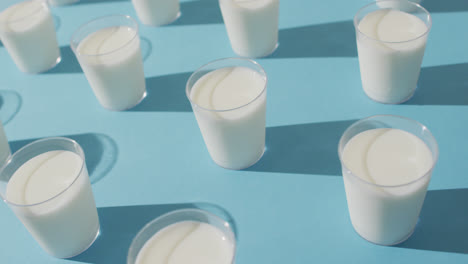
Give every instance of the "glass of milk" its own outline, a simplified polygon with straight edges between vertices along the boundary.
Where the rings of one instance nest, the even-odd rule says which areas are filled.
[[[46,71],[53,67],[60,62],[61,58],[52,15],[45,0],[31,0],[27,1],[11,0],[2,0],[0,3],[0,39],[16,65],[23,72],[33,74]]]
[[[438,147],[435,139],[427,127],[413,120],[398,116],[386,115],[379,115],[363,119],[353,124],[345,131],[340,140],[338,149],[341,162],[344,183],[351,222],[356,232],[362,237],[370,242],[382,245],[393,245],[403,242],[412,234],[417,222],[434,166],[438,157]]]
[[[37,140],[25,146],[12,155],[0,170],[0,196],[14,212],[17,217],[24,225],[33,237],[48,254],[58,258],[68,258],[79,254],[85,250],[92,244],[99,234],[100,226],[96,207],[86,166],[83,150],[74,140],[57,137]]]
[[[139,35],[137,22],[129,16],[123,15],[112,15],[103,17],[90,21],[79,28],[73,35],[71,41],[71,47],[75,54],[87,79],[97,98],[100,103],[104,108],[115,111],[122,111],[133,107],[139,103],[146,95],[146,89]]]
[[[196,209],[183,209],[170,212],[155,219],[146,225],[136,236],[132,242],[127,257],[127,264],[164,264],[168,263],[177,264],[184,264],[188,263],[199,264],[231,264],[234,262],[236,241],[231,225],[226,221],[219,217],[207,211]]]
[[[240,56],[253,58],[266,56],[274,52],[278,45],[278,30],[279,8],[279,0],[219,0],[219,3],[223,18],[231,45],[234,52]]]
[[[354,18],[362,86],[368,97],[377,102],[389,104],[397,104],[409,100],[415,92],[428,36],[432,23],[431,17],[428,11],[416,3],[404,0],[388,1],[375,2],[365,6],[358,11]]]
[[[179,0],[131,0],[138,17],[143,24],[150,26],[159,26],[171,23],[177,19],[180,15],[180,7]]]
[[[239,58],[228,58],[214,61],[207,64],[198,69],[192,74],[187,83],[186,94],[190,102],[204,140],[211,157],[215,163],[224,168],[238,170],[246,168],[254,164],[262,157],[265,147],[265,131],[266,97],[267,76],[262,67],[254,60]]]

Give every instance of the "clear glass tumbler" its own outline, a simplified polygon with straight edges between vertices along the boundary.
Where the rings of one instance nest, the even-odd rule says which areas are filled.
[[[11,57],[17,66],[22,72],[34,74],[46,71],[53,67],[61,61],[60,51],[57,40],[54,22],[46,0],[31,0],[27,1],[11,0],[2,0],[0,3],[0,39]]]
[[[77,255],[85,250],[92,244],[99,234],[100,226],[95,202],[86,166],[83,150],[74,140],[57,137],[37,140],[25,146],[12,155],[0,170],[0,196],[13,211],[17,217],[24,225],[33,237],[46,252],[54,257],[65,258]]]
[[[163,215],[153,220],[143,227],[135,237],[130,246],[127,258],[127,264],[159,263],[156,259],[175,257],[182,257],[180,256],[173,256],[175,248],[182,250],[188,260],[187,262],[196,262],[204,258],[211,258],[219,260],[218,264],[230,264],[234,263],[236,243],[235,235],[229,223],[223,219],[209,212],[198,209],[180,209]],[[208,224],[210,228],[200,226],[200,224]],[[190,223],[187,225],[175,225],[184,223]],[[198,244],[202,246],[195,246]]]
[[[389,115],[377,115],[360,120],[350,126],[343,134],[340,140],[338,150],[341,163],[344,183],[351,222],[356,232],[365,239],[373,243],[383,245],[393,245],[404,241],[412,234],[417,222],[425,197],[432,172],[438,157],[438,148],[436,140],[428,129],[423,125],[413,120],[404,117]]]
[[[115,111],[122,111],[136,106],[146,95],[146,88],[138,27],[137,22],[129,16],[123,15],[113,15],[103,17],[90,21],[79,28],[73,35],[71,41],[71,47],[75,54],[87,79],[97,98],[100,103],[104,108]]]
[[[255,0],[247,1],[225,0],[218,0],[227,32],[233,51],[240,56],[253,58],[266,56],[274,52],[278,45],[279,0]]]
[[[239,170],[246,168],[254,164],[262,157],[265,147],[266,88],[267,84],[267,75],[261,66],[253,60],[240,58],[227,58],[211,62],[197,69],[188,80],[186,88],[186,94],[191,104],[201,132],[208,150],[214,162],[223,168]],[[223,82],[222,87],[218,86],[212,91],[208,91],[211,82],[205,80],[210,79],[215,82]],[[236,69],[243,69],[243,74],[236,75]],[[239,104],[234,101],[243,98],[248,98]],[[203,91],[204,85],[208,89]],[[256,88],[249,89],[251,86]],[[199,104],[204,101],[203,105]]]
[[[148,26],[160,26],[172,23],[174,21],[180,16],[180,5],[179,0],[132,0],[133,6],[139,18],[142,23]]]
[[[361,78],[363,90],[369,98],[380,103],[397,104],[407,101],[412,97],[416,89],[428,36],[432,23],[431,17],[428,11],[418,4],[404,0],[384,0],[371,3],[360,9],[355,16],[354,20]]]

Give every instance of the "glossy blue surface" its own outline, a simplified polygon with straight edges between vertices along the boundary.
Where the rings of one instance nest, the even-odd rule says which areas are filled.
[[[131,240],[143,225],[162,213],[178,208],[201,207],[222,215],[234,224],[238,240],[236,264],[286,263],[468,263],[468,53],[467,48],[468,2],[464,0],[423,0],[423,4],[433,15],[433,27],[429,37],[418,89],[414,97],[403,105],[384,105],[373,102],[362,92],[352,17],[369,0],[280,0],[280,46],[273,55],[257,60],[265,69],[269,77],[267,111],[267,150],[260,162],[245,171],[229,171],[216,166],[209,157],[185,93],[185,83],[192,71],[211,60],[235,56],[230,47],[217,0],[181,1],[182,16],[171,25],[158,28],[140,26],[149,96],[138,106],[126,112],[111,112],[102,108],[95,98],[69,46],[69,41],[74,30],[89,20],[107,14],[127,14],[137,17],[130,1],[116,0],[82,0],[79,4],[53,9],[63,60],[57,67],[44,74],[28,75],[21,73],[12,62],[4,47],[0,45],[0,115],[13,151],[34,139],[51,136],[68,136],[77,140],[85,150],[102,228],[101,236],[89,250],[75,258],[63,260],[50,257],[41,249],[5,204],[0,204],[0,264],[91,263],[124,263]],[[378,246],[365,241],[354,232],[349,219],[337,151],[338,140],[345,128],[355,120],[375,114],[392,114],[401,115],[420,121],[432,131],[440,146],[440,158],[435,168],[419,223],[412,237],[401,245],[390,247]]]

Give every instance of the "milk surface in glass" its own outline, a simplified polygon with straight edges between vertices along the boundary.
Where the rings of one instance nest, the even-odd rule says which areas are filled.
[[[60,60],[60,51],[58,46],[53,18],[45,2],[44,1],[33,0],[18,3],[0,12],[0,39],[15,63],[20,70],[27,73],[37,73],[45,71],[56,65]]]
[[[240,56],[253,58],[266,56],[270,54],[276,49],[278,41],[278,28],[279,6],[279,0],[219,0],[220,8],[222,12],[223,18],[232,48]]]
[[[209,224],[192,221],[183,221],[168,226],[158,232],[148,240],[138,254],[135,264],[185,264],[189,263],[194,264],[231,264],[234,254],[234,243],[219,229]]]
[[[6,199],[17,216],[36,240],[50,255],[61,258],[70,257],[78,254],[85,250],[95,239],[99,231],[99,222],[95,203],[87,171],[80,156],[70,151],[50,151],[41,154],[29,160],[20,167],[9,180],[6,191]]]
[[[104,28],[92,33],[80,42],[76,50],[78,60],[98,100],[102,106],[108,109],[118,111],[127,109],[136,105],[144,98],[146,91],[142,57],[139,39],[136,30],[126,26],[116,26]]]
[[[364,131],[353,137],[345,146],[342,154],[343,170],[343,176],[351,221],[356,231],[365,239],[377,244],[390,245],[402,242],[410,236],[416,224],[425,196],[430,177],[427,175],[433,166],[433,159],[431,151],[425,143],[415,135],[399,129],[379,128]]]
[[[180,7],[179,0],[132,0],[133,5],[139,18],[143,24],[151,26],[158,26],[171,23],[179,16],[180,12]]]
[[[265,126],[266,94],[265,90],[266,78],[255,71],[246,67],[225,67],[210,72],[200,78],[194,85],[190,93],[190,100],[197,105],[192,106],[207,148],[213,160],[222,167],[230,169],[243,169],[257,162],[264,152],[265,140]]]
[[[357,44],[362,84],[365,93],[372,99],[378,102],[387,103],[401,103],[411,98],[415,91],[427,40],[428,27],[421,19],[414,15],[394,9],[387,8],[374,11],[366,15],[359,23],[357,29]],[[384,2],[389,5],[388,1]]]

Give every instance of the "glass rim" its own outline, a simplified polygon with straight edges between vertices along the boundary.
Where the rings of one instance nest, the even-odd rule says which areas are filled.
[[[353,22],[356,32],[362,35],[371,40],[383,43],[390,44],[402,44],[411,42],[424,37],[428,35],[432,27],[432,17],[428,10],[419,4],[411,1],[403,0],[379,0],[368,4],[360,8],[355,15],[353,19]],[[416,8],[423,11],[427,15],[428,19],[428,23],[427,24],[423,21],[427,26],[426,31],[420,35],[411,39],[402,41],[384,41],[371,37],[359,30],[358,17],[366,9],[372,6],[378,6],[378,3],[392,3],[390,2],[397,3],[402,1],[407,2],[407,4],[412,5]],[[390,9],[392,8],[379,8],[379,10]]]
[[[139,30],[139,26],[135,19],[128,15],[116,14],[108,15],[99,17],[91,20],[83,24],[77,29],[73,32],[70,42],[70,46],[76,55],[76,56],[95,57],[108,55],[116,52],[129,45],[138,37]],[[97,22],[110,19],[112,18],[123,18],[130,21],[133,26],[135,31],[132,37],[127,41],[123,43],[118,47],[110,51],[102,53],[92,54],[81,53],[77,49],[79,45],[83,40],[84,38],[79,41],[74,41],[77,39],[77,35],[83,31],[87,27]],[[91,34],[96,32],[99,30],[95,30],[85,36],[85,38]],[[109,27],[104,27],[101,29],[108,28]],[[76,46],[74,43],[76,42]]]
[[[75,183],[82,173],[86,165],[85,160],[85,155],[83,150],[81,146],[74,140],[69,138],[63,137],[48,137],[36,140],[22,147],[13,154],[9,156],[9,158],[5,161],[4,165],[0,169],[0,174],[2,174],[4,170],[12,161],[16,157],[26,150],[30,148],[35,145],[39,144],[46,141],[63,141],[71,143],[76,146],[78,154],[82,160],[81,167],[78,173],[74,177],[73,181],[66,187],[62,191],[43,201],[35,203],[29,204],[19,204],[9,201],[5,194],[5,198],[0,192],[0,196],[5,203],[12,206],[25,208],[28,207],[32,207],[44,204],[55,199],[60,196],[72,187]],[[18,168],[20,167],[30,160],[29,158],[25,163],[21,164]],[[47,152],[43,152],[37,155],[39,155]],[[7,183],[11,180],[11,177]]]
[[[20,22],[40,12],[41,10],[46,9],[46,10],[49,8],[47,0],[24,0],[26,1],[22,1],[10,6],[2,10],[0,10],[0,13],[2,13],[11,7],[20,4],[27,2],[39,2],[40,6],[33,10],[27,14],[19,18],[12,20],[5,21],[0,19],[0,24],[11,24],[15,23]]]
[[[220,113],[232,111],[243,108],[253,103],[265,93],[268,81],[268,77],[263,67],[259,63],[254,60],[249,58],[235,57],[229,57],[227,58],[223,58],[214,60],[207,63],[203,65],[198,68],[192,73],[187,81],[186,86],[186,95],[191,104],[201,109],[206,111]],[[227,109],[211,109],[203,107],[193,101],[189,93],[189,89],[193,88],[189,86],[189,84],[197,73],[201,72],[205,68],[211,65],[218,63],[223,61],[244,61],[254,65],[259,68],[259,73],[265,78],[265,82],[264,86],[258,95],[248,102],[242,105],[235,107]],[[231,67],[227,65],[226,67],[222,67],[211,70],[210,72],[220,69]],[[232,68],[236,66],[231,66]]]
[[[230,223],[224,219],[217,215],[208,211],[202,209],[196,208],[184,208],[167,212],[157,217],[150,221],[142,227],[132,240],[129,249],[127,253],[127,264],[129,263],[130,257],[130,252],[133,248],[137,239],[146,233],[148,229],[162,220],[169,217],[176,215],[182,215],[188,213],[197,213],[202,214],[207,216],[211,219],[215,219],[216,222],[223,223],[223,226],[226,227],[233,239],[233,254],[230,264],[234,263],[236,249],[237,245],[236,236]],[[145,241],[140,249],[136,252],[135,261],[138,256],[140,252],[149,240],[160,231],[164,228],[177,223],[186,221],[190,221],[203,223],[204,222],[193,220],[178,220],[170,223],[166,225],[157,231],[153,234]],[[223,230],[219,230],[224,234],[227,233]],[[215,228],[220,229],[216,225]],[[205,223],[210,225],[210,223]]]
[[[385,114],[380,115],[373,115],[359,120],[350,125],[343,133],[340,139],[338,146],[338,154],[340,162],[342,167],[351,173],[352,177],[356,179],[365,184],[377,187],[384,188],[396,188],[401,187],[408,186],[421,180],[425,178],[430,175],[434,168],[438,160],[439,152],[438,144],[435,138],[430,130],[424,125],[416,120],[401,116],[397,115]],[[402,184],[392,185],[386,185],[373,183],[366,180],[360,177],[350,169],[345,164],[342,159],[342,152],[343,151],[339,150],[347,145],[343,143],[344,139],[344,136],[353,128],[357,125],[379,117],[388,117],[406,120],[419,126],[423,131],[427,132],[429,137],[434,143],[434,151],[430,150],[433,157],[431,167],[415,179],[408,182]],[[421,137],[414,135],[419,138]],[[399,129],[398,127],[394,129]],[[425,142],[423,143],[427,146]],[[406,132],[408,131],[402,130]],[[414,134],[410,132],[409,133]]]

